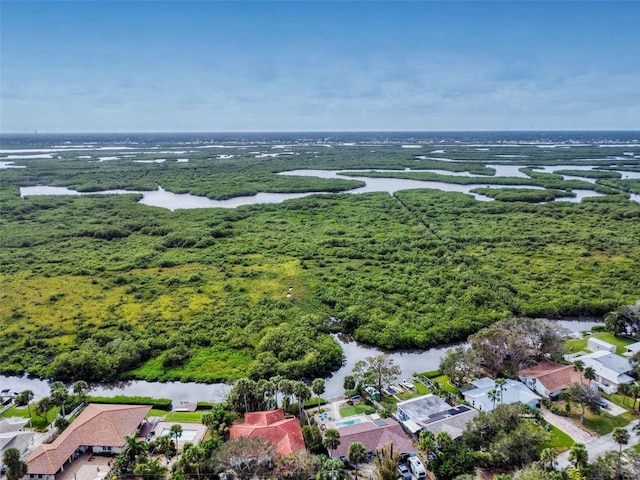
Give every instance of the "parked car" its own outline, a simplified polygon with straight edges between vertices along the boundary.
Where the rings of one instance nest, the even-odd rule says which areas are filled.
[[[599,397],[596,401],[600,407],[604,408],[608,408],[609,406],[609,405],[604,399],[600,398]]]
[[[410,470],[413,475],[419,479],[426,479],[426,470],[424,465],[420,459],[416,456],[412,457],[409,457],[408,461],[408,465]]]
[[[404,480],[412,480],[412,476],[407,465],[404,463],[399,463],[397,469],[401,479]]]

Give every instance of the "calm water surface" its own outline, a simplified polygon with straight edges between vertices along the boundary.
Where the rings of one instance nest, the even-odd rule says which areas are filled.
[[[413,374],[437,369],[440,361],[447,349],[456,346],[457,344],[421,351],[386,352],[376,347],[362,344],[342,335],[334,336],[345,352],[346,360],[342,367],[326,380],[326,390],[324,396],[330,398],[343,394],[342,382],[345,375],[351,374],[355,363],[367,357],[387,353],[402,370],[401,378],[407,377]],[[223,401],[230,389],[229,385],[222,383],[207,384],[188,382],[163,382],[129,381],[111,385],[94,385],[91,391],[91,395],[112,396],[119,395],[159,397],[171,399],[175,408],[182,402],[213,401]],[[27,389],[32,390],[36,398],[47,396],[50,390],[48,381],[24,377],[0,376],[0,389],[9,389],[13,392],[20,392]],[[560,323],[574,332],[590,329],[601,322],[594,320],[561,320]]]

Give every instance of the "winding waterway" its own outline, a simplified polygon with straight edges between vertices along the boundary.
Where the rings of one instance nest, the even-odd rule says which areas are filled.
[[[206,197],[187,194],[176,194],[165,190],[160,187],[154,191],[112,190],[93,192],[78,192],[64,187],[42,186],[20,187],[21,197],[27,197],[37,195],[85,195],[118,194],[137,194],[142,196],[140,203],[151,206],[172,210],[202,208],[235,208],[245,205],[280,203],[286,200],[304,197],[328,192],[279,193],[269,193],[261,192],[255,195],[237,197],[224,200],[214,200]],[[279,175],[296,176],[309,176],[328,179],[347,178],[363,182],[364,186],[343,192],[343,194],[357,194],[375,192],[386,192],[390,194],[403,190],[420,189],[434,189],[449,192],[458,192],[470,195],[480,201],[494,201],[489,197],[472,192],[473,189],[487,186],[481,179],[490,177],[463,172],[449,172],[437,170],[422,170],[461,176],[474,177],[480,180],[477,184],[464,185],[435,181],[424,181],[396,178],[384,178],[362,177],[355,175],[344,176],[344,170],[301,170],[282,171]],[[581,202],[585,198],[603,195],[592,190],[573,189],[574,197],[562,197],[555,201]],[[497,176],[506,176],[527,177],[518,169],[521,167],[510,165],[488,165],[496,169]],[[525,185],[516,187],[541,190],[542,187]],[[632,200],[640,202],[640,195],[632,195]],[[493,184],[492,188],[505,188]],[[544,167],[559,170],[559,167]],[[364,171],[385,171],[383,170],[361,170]],[[572,178],[584,179],[580,177],[567,177]],[[352,169],[350,173],[358,173]]]
[[[336,339],[343,349],[346,359],[342,367],[326,380],[326,390],[324,396],[330,398],[343,394],[342,382],[345,375],[351,374],[355,363],[367,357],[387,353],[402,370],[402,379],[416,373],[438,369],[440,360],[448,348],[454,347],[459,344],[450,345],[421,351],[405,351],[387,352],[373,346],[362,344],[342,335],[335,335]],[[106,384],[92,385],[91,395],[106,396],[126,395],[131,396],[145,396],[167,398],[172,400],[174,407],[183,402],[212,401],[223,401],[230,389],[229,384],[220,383],[208,384],[188,382],[164,382],[130,381],[116,384]],[[6,376],[0,375],[0,389],[8,389],[12,392],[19,392],[29,389],[33,391],[36,398],[47,396],[50,390],[48,381],[28,377]],[[573,332],[588,330],[600,322],[593,320],[560,320],[559,322]]]

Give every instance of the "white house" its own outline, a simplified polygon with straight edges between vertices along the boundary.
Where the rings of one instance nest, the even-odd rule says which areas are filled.
[[[433,394],[429,394],[397,403],[396,415],[406,429],[415,435],[422,429],[427,429],[435,433],[446,432],[454,439],[460,437],[466,429],[466,424],[479,414],[476,410],[463,405],[453,406],[449,404],[441,398]]]
[[[561,391],[573,383],[586,382],[583,375],[574,369],[573,365],[564,365],[548,361],[544,361],[532,367],[519,371],[519,379],[529,388],[545,398],[553,398],[560,394]]]
[[[471,405],[481,411],[491,411],[501,404],[506,404],[521,403],[533,407],[537,406],[541,398],[540,396],[534,393],[522,383],[508,378],[501,390],[492,379],[485,377],[471,382],[476,388],[463,392],[465,400]],[[489,392],[496,389],[498,396],[495,402],[489,397]]]
[[[590,337],[587,342],[587,348],[593,352],[602,351],[606,351],[612,353],[616,353],[616,346],[600,339],[594,337]]]
[[[575,362],[579,360],[583,362],[585,367],[590,367],[594,369],[596,376],[594,382],[604,391],[608,393],[613,393],[617,392],[618,386],[623,383],[631,383],[635,380],[627,374],[632,371],[632,367],[629,361],[625,357],[603,350],[595,352],[577,357],[572,360]]]
[[[625,354],[626,356],[630,356],[638,352],[640,352],[640,342],[636,342],[625,346]]]

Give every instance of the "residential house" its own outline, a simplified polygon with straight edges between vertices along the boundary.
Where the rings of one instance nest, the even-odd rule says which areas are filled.
[[[28,419],[15,417],[3,419],[0,422],[0,459],[3,456],[5,451],[10,448],[17,448],[22,456],[33,443],[33,438],[35,434],[33,432],[25,431],[23,429],[29,421]]]
[[[600,351],[606,351],[612,353],[616,353],[616,346],[607,342],[602,340],[595,337],[590,337],[587,342],[587,348],[593,352]]]
[[[351,443],[358,442],[362,443],[368,453],[372,453],[391,442],[394,446],[394,449],[399,452],[412,452],[416,450],[411,440],[405,433],[401,425],[396,420],[389,418],[372,421],[363,421],[359,423],[343,427],[339,429],[340,435],[340,443],[338,447],[331,451],[331,456],[336,458],[347,455]]]
[[[640,342],[636,342],[625,346],[625,356],[631,356],[636,353],[640,351]]]
[[[50,444],[41,444],[27,459],[28,477],[32,480],[55,480],[56,475],[63,471],[78,456],[86,451],[102,454],[117,454],[121,452],[126,444],[125,436],[136,434],[145,420],[147,414],[151,410],[151,406],[130,405],[117,405],[89,404],[67,428]]]
[[[241,437],[260,438],[273,444],[276,448],[276,452],[280,455],[285,456],[295,452],[300,452],[306,449],[300,425],[298,419],[294,418],[285,418],[284,411],[280,409],[278,410],[251,412],[245,413],[245,424],[231,425],[230,434],[230,438],[235,439]]]
[[[406,429],[416,436],[420,430],[427,429],[435,434],[445,431],[450,434],[453,439],[460,437],[466,429],[466,424],[479,414],[476,410],[463,405],[453,406],[433,393],[397,403],[396,415]]]
[[[628,359],[620,355],[603,350],[599,350],[592,353],[573,358],[573,362],[582,361],[585,367],[592,367],[596,375],[594,381],[601,389],[607,393],[616,393],[619,385],[625,383],[633,383],[634,379],[627,374],[632,371],[632,367]]]
[[[543,361],[532,367],[520,371],[518,375],[520,380],[529,388],[544,398],[553,398],[558,396],[562,390],[566,388],[573,383],[585,383],[587,382],[581,372],[577,371],[573,365],[564,365],[549,361]]]
[[[541,397],[530,390],[526,385],[520,382],[508,378],[502,388],[498,387],[493,379],[486,377],[471,382],[476,388],[463,392],[463,396],[468,403],[475,408],[481,411],[491,411],[497,406],[503,404],[508,404],[519,403],[534,407],[538,405]],[[498,396],[495,401],[491,397],[490,392],[496,390]]]

